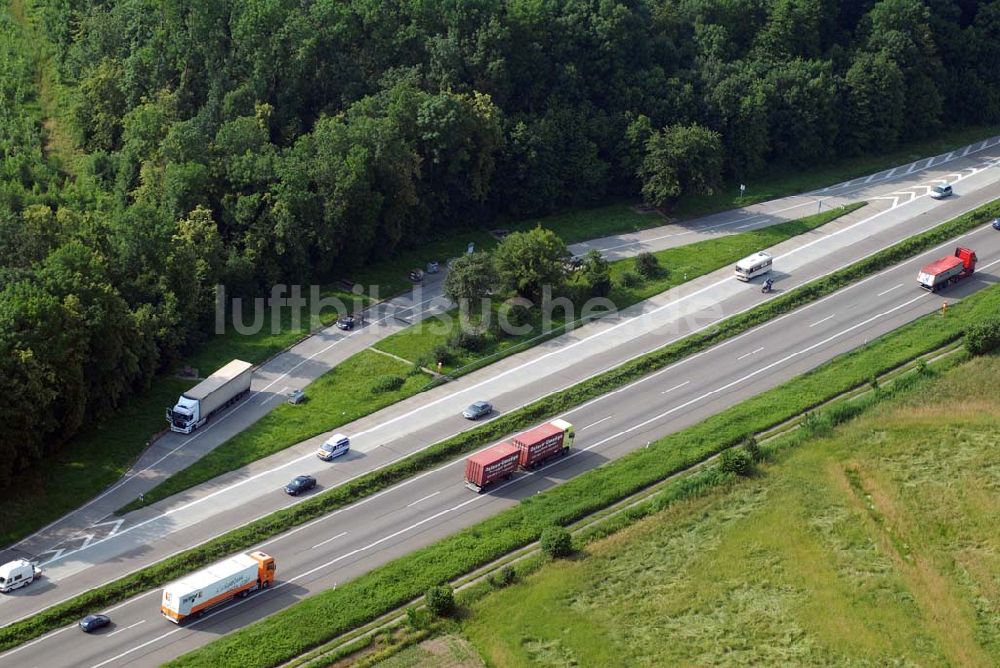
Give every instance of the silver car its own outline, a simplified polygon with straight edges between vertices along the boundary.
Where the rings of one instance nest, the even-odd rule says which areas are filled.
[[[944,184],[937,185],[931,188],[930,195],[932,199],[943,199],[952,195],[953,193],[952,186],[946,183]]]
[[[493,408],[490,403],[483,401],[479,401],[472,404],[464,410],[462,414],[466,419],[475,420],[488,415],[492,412]]]

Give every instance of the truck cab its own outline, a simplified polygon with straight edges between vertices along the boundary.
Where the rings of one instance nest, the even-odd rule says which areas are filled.
[[[182,395],[178,400],[177,404],[171,409],[167,409],[166,414],[166,419],[170,424],[173,431],[184,433],[191,433],[200,420],[200,409],[198,401]]]

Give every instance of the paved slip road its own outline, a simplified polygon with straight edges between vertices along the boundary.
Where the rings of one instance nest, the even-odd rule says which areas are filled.
[[[984,225],[959,241],[978,250],[980,270],[975,276],[937,295],[918,288],[915,278],[919,266],[953,249],[952,242],[829,296],[563,414],[578,427],[577,445],[571,454],[533,473],[522,473],[486,494],[476,495],[462,485],[462,461],[453,462],[256,546],[277,557],[279,581],[274,588],[221,608],[181,628],[159,617],[159,591],[150,592],[111,609],[114,626],[87,637],[71,626],[0,656],[0,666],[88,666],[155,666],[320,591],[325,590],[511,506],[525,498],[611,460],[783,382],[891,330],[1000,280],[1000,233]],[[763,299],[756,284],[739,284],[728,308],[735,309],[744,295],[756,303]],[[516,390],[495,397],[502,408],[522,403],[521,392]],[[243,512],[228,510],[216,520],[231,525],[243,518]],[[434,440],[436,433],[420,429],[407,437]],[[611,351],[592,363],[595,368],[614,363]],[[277,488],[269,491],[272,501],[283,501]],[[792,280],[779,280],[779,293]]]
[[[46,578],[0,601],[0,621],[5,624],[134,570],[290,502],[274,492],[295,473],[314,472],[326,488],[370,470],[470,426],[455,415],[473,399],[490,398],[504,412],[759,303],[761,296],[756,289],[733,280],[727,268],[628,309],[618,318],[597,322],[358,421],[343,430],[353,436],[354,451],[348,459],[327,465],[312,457],[319,437],[124,518],[107,518],[107,512],[133,497],[129,485],[138,484],[162,470],[154,468],[131,479],[84,509],[74,520],[91,514],[80,533],[69,534],[73,521],[62,523],[28,542],[45,558]],[[864,198],[873,204],[818,230],[776,246],[778,292],[849,263],[859,257],[1000,195],[1000,170],[992,168],[1000,153],[996,139],[945,155],[755,209],[710,217],[698,223],[697,236],[770,224],[783,217],[796,218],[806,214],[821,201],[824,207]],[[199,437],[234,428],[243,411],[274,400],[283,385],[280,366],[255,379],[256,394],[244,404],[179,445],[163,466],[187,457]],[[690,241],[691,231],[678,225],[593,243],[609,254]],[[311,354],[293,348],[284,368],[314,369],[307,357],[332,346],[363,348],[373,326],[348,337],[325,333],[300,344],[318,346]],[[957,196],[940,204],[926,197],[929,186],[943,179],[955,183]],[[44,538],[62,539],[45,547]]]

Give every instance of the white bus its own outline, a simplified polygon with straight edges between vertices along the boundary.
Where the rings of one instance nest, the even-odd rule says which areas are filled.
[[[745,258],[739,261],[735,267],[735,274],[738,279],[743,281],[747,281],[757,276],[771,272],[772,265],[772,256],[766,252],[761,251]]]

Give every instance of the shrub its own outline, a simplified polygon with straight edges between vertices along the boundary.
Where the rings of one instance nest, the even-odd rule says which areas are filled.
[[[517,302],[508,302],[501,306],[500,311],[504,313],[506,318],[506,322],[515,327],[520,327],[531,323],[531,313],[530,309],[526,304]]]
[[[372,393],[378,394],[396,391],[400,389],[404,385],[405,381],[404,377],[393,375],[382,375],[377,378],[371,388]]]
[[[472,352],[477,352],[482,350],[486,344],[486,338],[483,333],[473,330],[462,329],[450,338],[448,345],[453,349],[460,348]]]
[[[426,606],[431,613],[439,617],[445,617],[454,612],[455,607],[454,594],[452,588],[446,585],[438,585],[430,588],[425,595]]]
[[[571,554],[573,550],[572,545],[572,539],[568,530],[560,526],[552,526],[544,529],[541,534],[540,539],[540,545],[543,552],[547,555],[553,558],[565,557]]]
[[[755,437],[751,436],[744,440],[741,446],[743,450],[750,458],[751,462],[758,463],[763,460],[763,453]]]
[[[965,346],[970,354],[979,355],[990,352],[1000,347],[1000,318],[988,318],[972,325],[965,332]]]
[[[447,364],[455,360],[455,352],[452,348],[445,344],[437,344],[432,350],[431,354],[434,366],[438,363]]]
[[[631,271],[625,271],[620,277],[621,286],[628,288],[632,288],[638,286],[641,282],[640,277],[635,273]]]
[[[916,364],[916,373],[921,375],[925,375],[928,371],[928,365],[924,359],[919,359]]]
[[[635,270],[639,275],[647,279],[655,278],[661,274],[662,269],[656,256],[647,251],[639,253],[636,257],[634,264]]]
[[[754,465],[752,458],[744,449],[731,448],[722,452],[720,459],[720,467],[724,472],[746,477],[752,473]]]
[[[501,588],[509,586],[515,582],[517,578],[517,574],[515,570],[512,566],[505,566],[496,573],[488,576],[486,581],[494,588]]]

